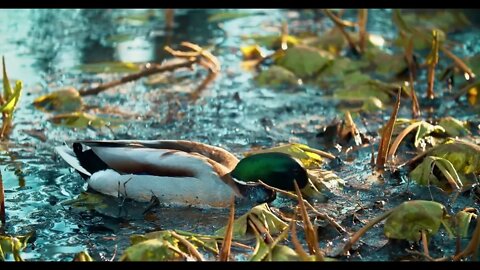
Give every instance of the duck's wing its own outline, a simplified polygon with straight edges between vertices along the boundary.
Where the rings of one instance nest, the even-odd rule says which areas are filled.
[[[91,173],[84,168],[80,163],[79,159],[76,156],[73,150],[68,147],[64,145],[60,146],[55,147],[56,152],[72,167],[78,171],[83,175],[81,176],[91,176]]]
[[[233,154],[222,148],[202,143],[184,140],[85,140],[77,142],[95,149],[94,153],[101,152],[101,148],[144,148],[148,148],[167,151],[167,152],[174,151],[179,151],[189,153],[196,153],[224,166],[230,171],[233,170],[239,161]]]

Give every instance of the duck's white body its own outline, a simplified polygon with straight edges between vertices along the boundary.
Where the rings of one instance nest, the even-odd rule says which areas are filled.
[[[204,144],[187,141],[126,141],[84,141],[80,143],[93,151],[96,156],[109,167],[93,172],[86,169],[81,163],[85,164],[85,160],[69,148],[65,146],[56,147],[57,153],[73,167],[83,174],[89,176],[87,179],[89,187],[99,192],[113,196],[122,196],[139,201],[150,201],[153,195],[162,203],[171,205],[205,207],[228,207],[232,196],[241,196],[239,192],[228,173],[233,169],[238,162],[237,158],[223,149]]]

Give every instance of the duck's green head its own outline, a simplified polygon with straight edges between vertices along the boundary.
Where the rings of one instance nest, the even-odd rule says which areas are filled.
[[[294,179],[300,188],[306,187],[308,180],[308,176],[306,171],[301,162],[289,155],[284,153],[273,152],[271,153],[262,153],[249,156],[241,160],[230,174],[240,186],[251,186],[244,191],[251,193],[255,193],[254,198],[258,202],[268,202],[275,199],[275,192],[260,185],[258,179],[270,186],[289,191],[295,191]],[[256,185],[256,189],[250,188]],[[247,194],[251,197],[252,194]]]

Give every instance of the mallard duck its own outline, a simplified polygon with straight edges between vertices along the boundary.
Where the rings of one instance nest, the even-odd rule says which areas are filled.
[[[260,184],[258,180],[276,188],[294,191],[294,179],[301,189],[308,184],[308,175],[301,162],[287,154],[281,153],[263,153],[251,155],[240,160],[226,150],[221,148],[197,142],[182,140],[111,140],[105,141],[93,140],[75,141],[70,149],[66,144],[55,148],[59,155],[83,177],[88,183],[89,188],[101,193],[113,196],[121,194],[125,197],[138,201],[150,201],[153,195],[162,203],[172,205],[206,207],[228,207],[232,196],[246,199],[254,203],[272,202],[276,197],[276,192]]]

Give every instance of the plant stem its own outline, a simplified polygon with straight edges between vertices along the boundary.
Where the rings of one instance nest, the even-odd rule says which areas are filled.
[[[366,38],[367,36],[366,27],[368,16],[368,10],[366,9],[359,9],[358,14],[359,34],[359,46],[360,52],[364,53],[366,46]]]
[[[136,73],[128,75],[118,80],[113,81],[100,85],[96,87],[79,91],[80,96],[96,95],[110,88],[123,84],[145,77],[158,73],[166,72],[185,67],[191,67],[200,60],[197,58],[193,60],[188,60],[183,62],[171,64],[162,65],[158,66],[159,65],[154,65],[151,67]]]
[[[0,221],[2,222],[2,226],[0,227],[4,227],[6,223],[6,219],[5,204],[4,189],[3,182],[3,178],[1,172],[0,173]]]
[[[178,240],[184,245],[188,248],[189,252],[198,260],[196,261],[204,261],[204,258],[192,244],[182,236],[173,231],[171,231],[171,235]]]
[[[235,198],[233,195],[231,199],[230,213],[227,227],[225,231],[225,236],[222,243],[222,246],[220,254],[220,261],[228,261],[229,256],[230,254],[231,246],[233,235],[233,226],[234,222],[235,206]]]

